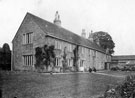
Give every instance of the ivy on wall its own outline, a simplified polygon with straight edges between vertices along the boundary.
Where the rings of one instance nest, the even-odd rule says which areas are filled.
[[[54,49],[54,45],[49,46],[47,45],[42,46],[44,47],[39,47],[35,48],[35,53],[36,51],[35,55],[36,61],[35,68],[45,69],[43,68],[47,67],[46,68],[48,71],[48,67],[51,66],[51,67],[55,66],[55,56]]]

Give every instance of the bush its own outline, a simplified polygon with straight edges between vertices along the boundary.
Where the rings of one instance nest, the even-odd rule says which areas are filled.
[[[119,67],[112,67],[111,69],[112,71],[116,71],[119,70]]]
[[[128,98],[132,97],[130,98],[135,98],[135,79],[135,75],[131,75],[127,76],[123,84],[118,87],[119,88],[121,88],[119,90],[121,91],[119,91],[121,96],[123,97],[121,98]],[[134,97],[133,97],[133,96],[134,96]]]
[[[126,77],[123,83],[113,88],[109,88],[108,90],[108,87],[104,94],[104,98],[135,98],[135,75],[130,75]]]
[[[132,71],[132,68],[128,67],[125,67],[120,70],[122,71]]]
[[[90,67],[89,70],[90,74],[92,71],[92,69]]]
[[[131,70],[134,71],[135,71],[135,67],[132,67]]]
[[[93,67],[93,71],[96,72],[97,71],[95,67]]]
[[[126,71],[126,69],[124,68],[119,69],[122,71]]]

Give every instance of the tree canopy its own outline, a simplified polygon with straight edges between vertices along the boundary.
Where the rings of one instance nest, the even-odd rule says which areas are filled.
[[[100,46],[106,50],[108,50],[109,55],[110,54],[114,53],[114,50],[115,44],[112,39],[112,37],[106,32],[101,31],[93,33],[93,41],[95,42],[99,41]]]
[[[4,43],[3,46],[3,51],[8,53],[11,52],[9,45],[6,43]]]
[[[4,43],[2,49],[0,46],[0,68],[6,70],[10,70],[11,66],[11,51],[9,45],[6,43]]]

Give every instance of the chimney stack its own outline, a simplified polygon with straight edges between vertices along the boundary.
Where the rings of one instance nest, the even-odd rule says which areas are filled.
[[[91,29],[91,33],[90,31],[88,39],[93,42],[93,31]]]
[[[84,38],[86,38],[86,34],[85,29],[82,29],[82,34],[80,35]]]
[[[56,12],[54,22],[54,24],[58,25],[56,26],[61,26],[61,22],[59,13],[58,12],[57,10]]]

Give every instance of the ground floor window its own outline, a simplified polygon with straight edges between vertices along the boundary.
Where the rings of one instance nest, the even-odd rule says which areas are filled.
[[[59,58],[56,58],[56,60],[55,58],[56,66],[59,66]]]
[[[67,65],[70,66],[70,59],[67,60]]]
[[[83,67],[84,60],[80,60],[80,67]]]
[[[30,66],[33,65],[33,55],[23,55],[23,59],[24,65]]]
[[[71,67],[72,65],[72,59],[68,59],[68,66]]]

